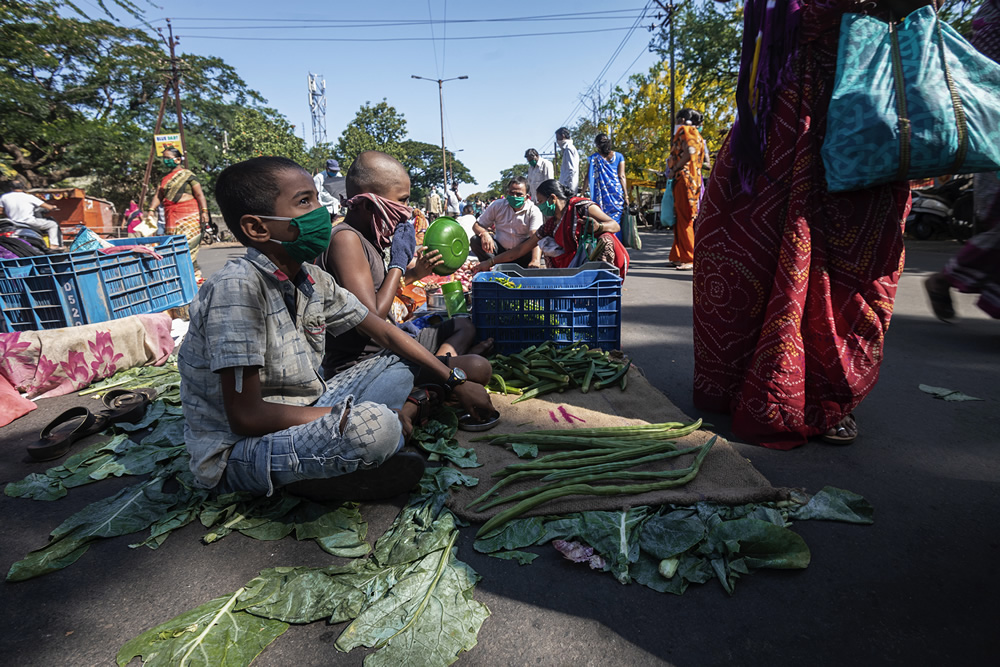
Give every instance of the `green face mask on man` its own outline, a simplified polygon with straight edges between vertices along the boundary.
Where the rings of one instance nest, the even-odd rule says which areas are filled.
[[[537,160],[528,160],[528,164],[532,167],[535,167],[537,164]]]
[[[512,209],[516,210],[520,210],[523,206],[525,202],[526,197],[522,195],[520,196],[511,195],[507,195],[506,200]]]

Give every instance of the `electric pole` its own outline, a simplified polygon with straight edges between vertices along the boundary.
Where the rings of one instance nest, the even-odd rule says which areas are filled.
[[[312,124],[313,146],[327,143],[326,118],[327,103],[325,91],[325,80],[322,76],[308,73],[308,98]]]

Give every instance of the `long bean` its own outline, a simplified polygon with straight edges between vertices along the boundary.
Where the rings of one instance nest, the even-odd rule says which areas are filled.
[[[596,437],[612,435],[633,435],[659,431],[666,431],[691,427],[697,428],[701,426],[703,420],[699,419],[692,423],[675,422],[669,422],[649,424],[631,425],[612,427],[577,428],[565,431],[579,437]],[[515,434],[503,434],[480,436],[470,440],[474,442],[488,441],[492,444],[498,444],[499,441],[516,436],[541,435],[551,435],[560,431],[546,430],[537,430],[533,431],[527,431]]]
[[[687,474],[680,478],[621,486],[601,486],[597,487],[584,483],[573,484],[556,488],[552,488],[525,499],[514,506],[497,514],[486,522],[477,533],[476,538],[481,537],[528,511],[547,502],[571,495],[632,495],[683,486],[695,478],[705,457],[716,441],[717,436],[713,436],[698,453]]]
[[[663,441],[648,445],[625,449],[595,450],[608,452],[595,456],[583,456],[588,453],[586,449],[580,452],[562,452],[562,454],[570,454],[574,456],[564,456],[554,459],[545,458],[521,464],[513,464],[493,473],[493,476],[502,477],[523,470],[547,470],[551,471],[557,469],[578,468],[590,465],[598,465],[636,458],[665,451],[678,451],[682,452],[686,450],[676,450],[672,441]]]
[[[647,454],[642,456],[615,461],[608,461],[586,465],[567,466],[563,469],[554,471],[543,477],[541,481],[554,481],[572,478],[583,475],[593,475],[622,470],[639,465],[695,452],[697,448],[690,448],[682,450],[677,450]]]

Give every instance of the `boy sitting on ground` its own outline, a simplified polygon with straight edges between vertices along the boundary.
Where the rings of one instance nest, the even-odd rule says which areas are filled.
[[[217,179],[216,198],[229,230],[248,250],[206,281],[190,306],[190,328],[179,353],[186,441],[195,478],[203,487],[270,495],[279,486],[304,497],[361,500],[393,496],[412,488],[424,470],[420,454],[400,451],[414,421],[427,415],[429,392],[412,389],[415,368],[422,366],[472,414],[487,416],[493,409],[482,385],[466,381],[463,372],[449,368],[401,330],[375,315],[319,268],[305,263],[326,249],[332,227],[328,212],[320,206],[312,177],[295,162],[281,157],[259,157],[227,167]],[[327,384],[318,373],[328,331],[338,335],[355,327],[392,352],[369,358]]]
[[[410,194],[410,179],[404,165],[390,155],[376,151],[364,151],[354,160],[346,176],[347,213],[343,223],[334,227],[328,248],[317,263],[334,277],[335,281],[350,292],[373,313],[383,318],[388,318],[399,284],[424,279],[442,260],[438,251],[418,254],[415,263],[416,243],[413,224],[409,222],[414,213],[408,205]],[[475,328],[469,318],[452,318],[437,326],[424,327],[417,336],[417,341],[451,366],[462,368],[472,381],[488,383],[492,372],[490,365],[481,354],[492,348],[492,339],[474,345]],[[329,378],[382,349],[360,330],[351,330],[338,335],[328,331],[327,350],[323,365],[325,377]],[[431,381],[421,372],[418,383]],[[383,256],[389,251],[388,262]]]

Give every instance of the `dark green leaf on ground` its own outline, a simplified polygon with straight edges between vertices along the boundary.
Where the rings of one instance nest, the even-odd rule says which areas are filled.
[[[811,498],[808,503],[790,512],[790,517],[794,519],[803,520],[813,519],[839,521],[862,524],[873,524],[874,508],[867,500],[858,494],[845,490],[827,486]]]
[[[538,554],[515,550],[516,551],[503,551],[490,553],[489,556],[504,560],[511,560],[515,561],[520,565],[530,565],[538,556]]]
[[[951,389],[920,384],[918,387],[921,391],[932,395],[936,398],[942,399],[946,401],[981,401],[985,399],[973,397],[956,390]]]
[[[521,458],[536,458],[538,455],[538,446],[535,444],[512,443],[512,448],[516,455]]]
[[[643,525],[640,536],[640,547],[657,559],[667,559],[687,551],[705,538],[707,531],[706,526],[695,510],[689,509],[678,509],[651,518]]]
[[[544,517],[530,517],[528,518],[516,519],[506,524],[493,533],[475,540],[474,549],[481,553],[492,553],[502,550],[512,550],[534,545],[539,542],[544,533]]]

